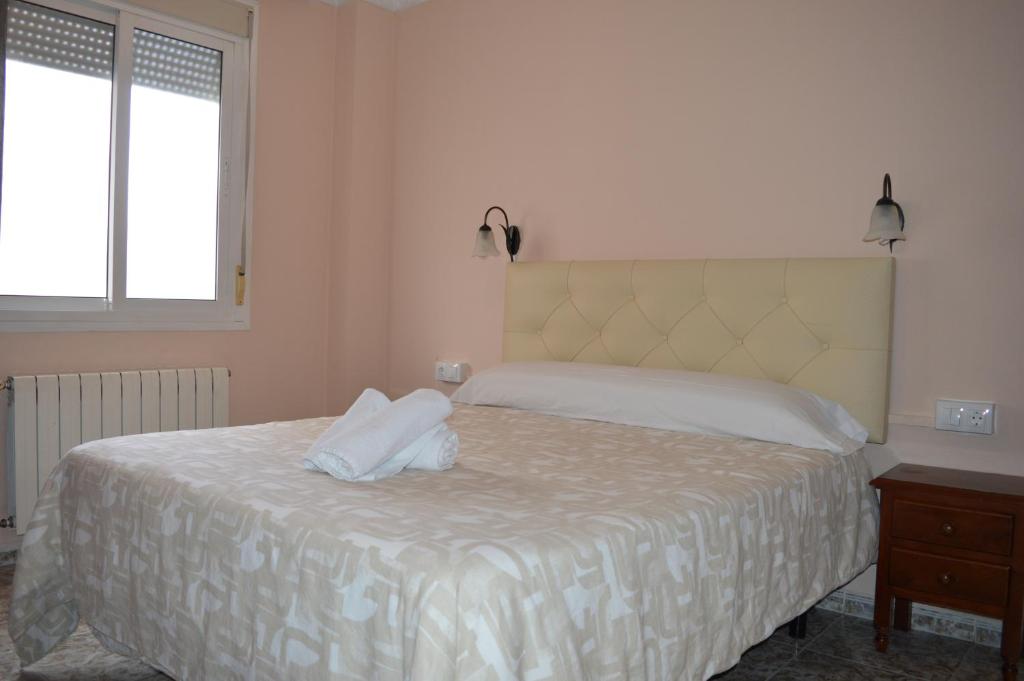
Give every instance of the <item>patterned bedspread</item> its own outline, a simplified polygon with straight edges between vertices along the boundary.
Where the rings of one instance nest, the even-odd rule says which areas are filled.
[[[703,679],[734,664],[743,651],[866,567],[876,554],[877,504],[862,455],[839,458],[822,452],[753,441],[699,436],[483,407],[458,407],[449,422],[463,441],[457,467],[444,473],[409,471],[376,483],[347,483],[302,469],[301,456],[329,419],[115,438],[82,445],[64,458],[42,492],[19,558],[8,628],[24,663],[43,657],[83,619],[112,647],[138,656],[177,679],[486,681],[493,679]]]

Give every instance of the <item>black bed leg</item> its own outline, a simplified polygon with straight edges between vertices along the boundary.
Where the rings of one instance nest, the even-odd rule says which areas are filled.
[[[805,612],[789,622],[788,625],[788,633],[791,638],[800,639],[806,638],[807,620],[808,614]]]

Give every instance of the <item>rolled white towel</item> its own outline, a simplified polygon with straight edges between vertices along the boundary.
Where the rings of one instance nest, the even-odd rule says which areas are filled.
[[[397,455],[437,426],[441,426],[452,410],[450,400],[437,390],[419,389],[369,414],[346,420],[335,428],[330,438],[322,438],[316,451],[311,450],[308,456],[316,466],[338,478],[349,481],[366,479],[366,475]]]
[[[450,469],[454,464],[458,453],[459,443],[458,435],[445,425],[443,425],[437,429],[428,432],[426,436],[427,440],[407,467],[411,469],[434,471],[442,471]]]
[[[380,391],[372,388],[366,388],[363,392],[343,415],[334,421],[320,437],[311,446],[303,462],[305,468],[317,471],[326,471],[318,460],[323,458],[322,454],[329,444],[337,435],[354,426],[356,422],[378,411],[391,403],[390,399]]]
[[[437,471],[447,470],[452,467],[457,456],[459,442],[457,434],[445,424],[441,423],[425,433],[411,444],[372,470],[357,479],[360,481],[375,481],[394,475],[406,468]]]

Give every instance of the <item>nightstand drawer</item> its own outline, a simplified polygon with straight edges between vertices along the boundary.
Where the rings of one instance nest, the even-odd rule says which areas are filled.
[[[893,548],[891,552],[889,572],[889,583],[894,587],[910,589],[914,591],[946,596],[988,605],[1001,606],[1006,604],[1008,595],[1010,567],[945,557],[901,549]]]
[[[898,499],[894,502],[892,533],[894,537],[1006,556],[1011,556],[1014,518],[1009,515],[931,505]]]

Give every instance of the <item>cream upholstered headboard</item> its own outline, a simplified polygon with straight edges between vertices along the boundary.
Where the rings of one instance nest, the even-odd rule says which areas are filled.
[[[567,361],[681,369],[763,378],[804,388],[841,404],[870,431],[869,441],[882,443],[886,437],[894,259],[886,258],[618,261],[517,263],[508,267],[504,328],[504,361]]]

